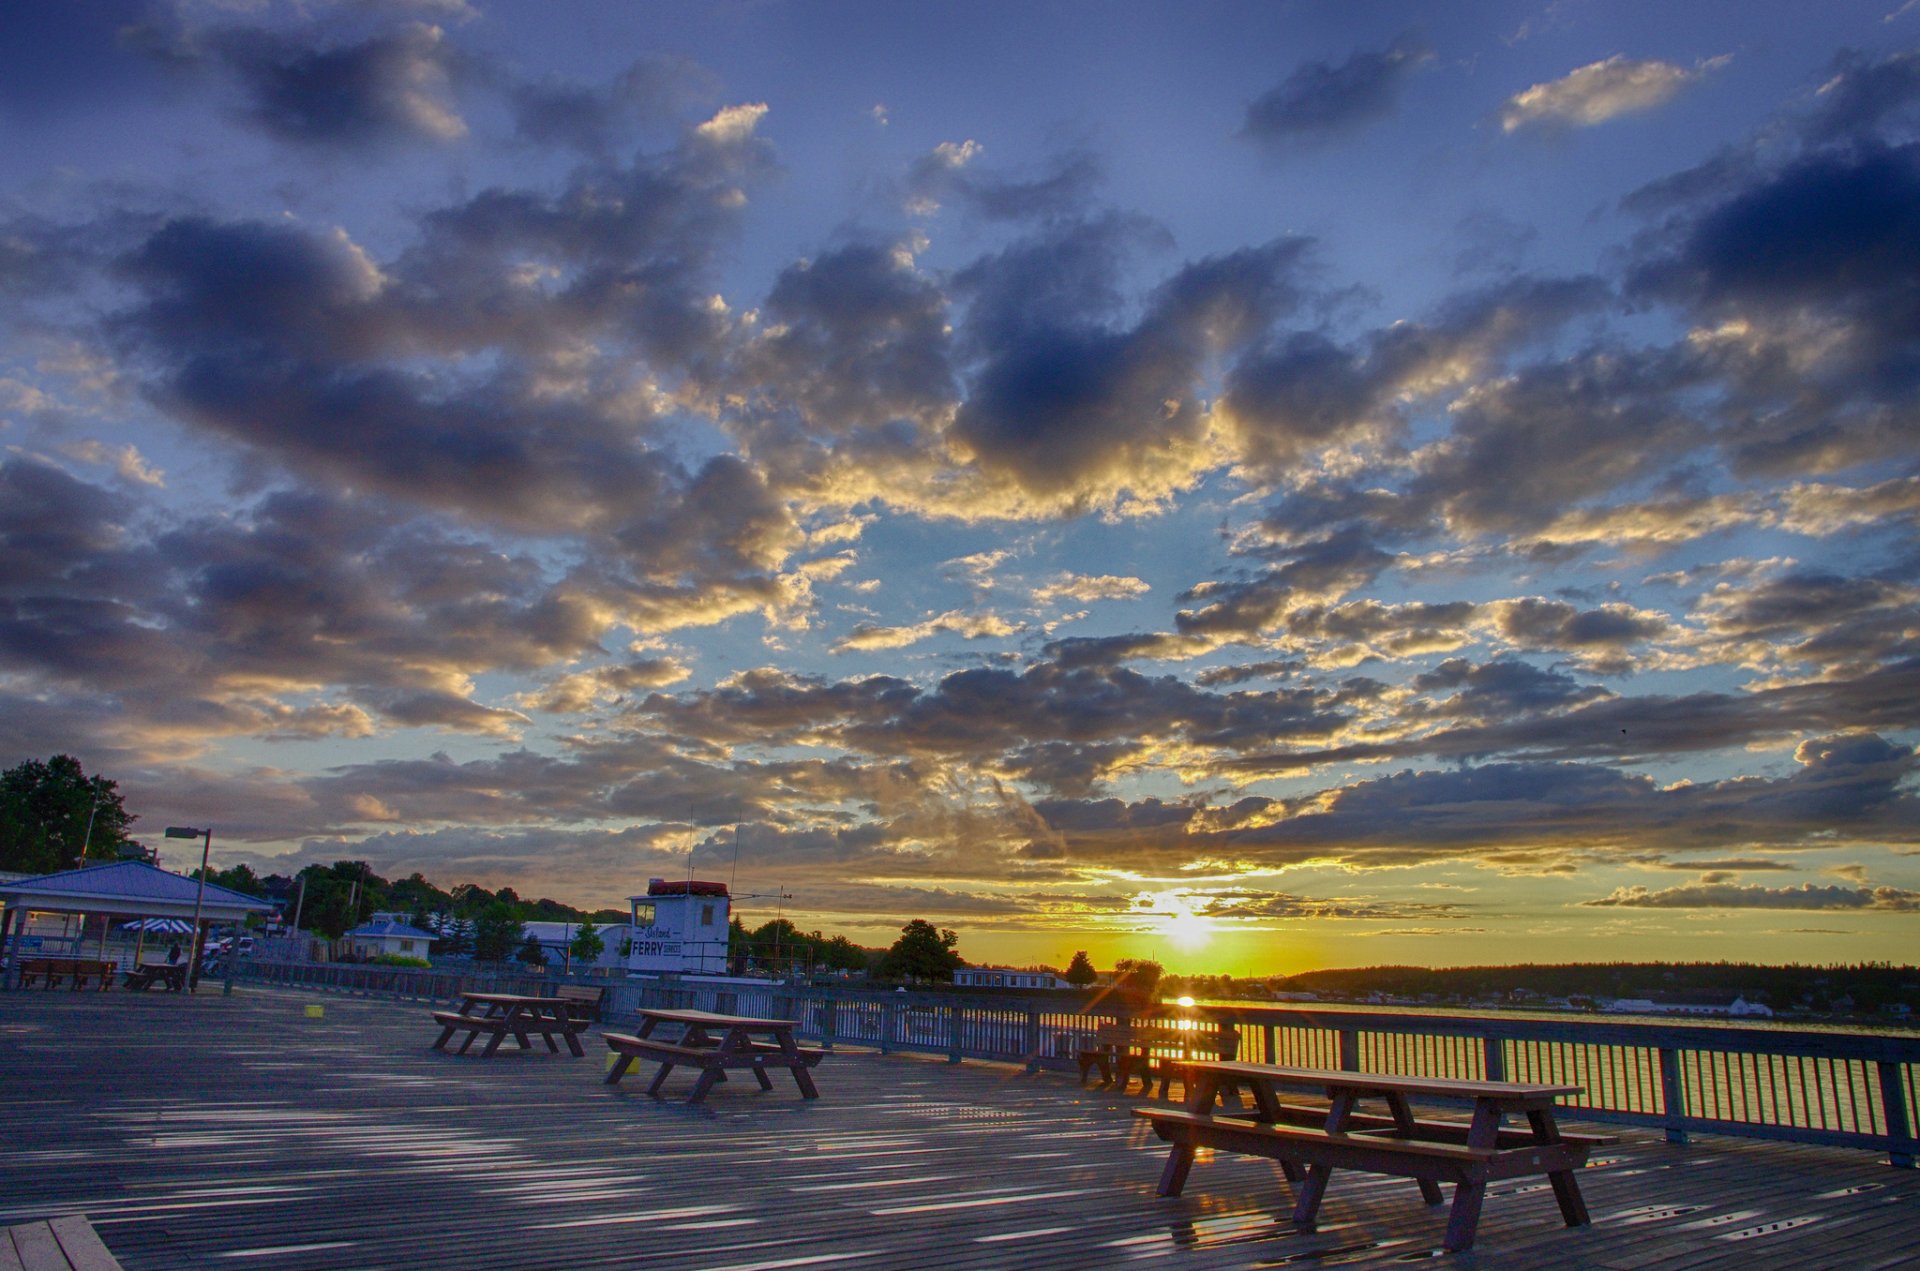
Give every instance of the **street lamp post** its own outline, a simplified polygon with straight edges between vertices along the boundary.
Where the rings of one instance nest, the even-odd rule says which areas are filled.
[[[165,837],[187,839],[203,836],[203,857],[199,878],[193,922],[193,933],[188,964],[188,992],[197,994],[198,962],[202,939],[202,931],[200,923],[210,854],[211,828],[201,828],[169,826],[165,830]]]

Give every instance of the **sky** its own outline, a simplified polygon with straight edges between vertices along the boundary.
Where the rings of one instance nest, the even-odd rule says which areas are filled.
[[[79,0],[0,15],[0,765],[67,752],[119,784],[143,838],[189,867],[164,825],[212,826],[215,863],[279,872],[336,860],[611,908],[658,876],[728,880],[750,925],[777,914],[875,946],[916,917],[956,930],[968,961],[1020,965],[1151,958],[1173,970],[1268,976],[1325,966],[1619,960],[1910,961],[1920,923],[1920,2],[1700,3],[494,3],[487,0]]]

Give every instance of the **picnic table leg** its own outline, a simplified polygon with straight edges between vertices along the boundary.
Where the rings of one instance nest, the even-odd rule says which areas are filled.
[[[1330,1179],[1331,1167],[1324,1164],[1313,1164],[1308,1167],[1305,1178],[1300,1186],[1293,1217],[1296,1228],[1303,1231],[1313,1231],[1317,1223],[1317,1212]],[[1332,1100],[1325,1128],[1330,1135],[1344,1132],[1356,1102],[1355,1094],[1341,1090]]]
[[[1476,1169],[1469,1179],[1457,1184],[1443,1247],[1450,1252],[1461,1252],[1473,1246],[1486,1186],[1485,1165]]]
[[[565,1032],[565,1039],[571,1053],[575,1057],[584,1057],[584,1052],[576,1032],[570,1028]]]
[[[1411,1140],[1417,1137],[1414,1117],[1404,1095],[1397,1092],[1390,1092],[1386,1096],[1390,1111],[1395,1123],[1397,1137]],[[1438,1183],[1430,1179],[1417,1179],[1423,1200],[1430,1206],[1443,1203],[1444,1196]]]
[[[1189,1143],[1175,1142],[1171,1148],[1171,1153],[1162,1173],[1156,1193],[1164,1197],[1181,1195],[1195,1157],[1195,1148]]]
[[[790,1069],[804,1098],[814,1099],[819,1097],[819,1093],[804,1061],[796,1055]]]
[[[482,1052],[482,1058],[490,1058],[496,1053],[507,1034],[504,1027],[493,1031],[487,1043]],[[526,1044],[522,1038],[522,1045]]]
[[[445,1045],[455,1031],[455,1026],[450,1025],[445,1027],[439,1037],[430,1048],[439,1050],[444,1049]],[[146,987],[145,981],[140,986],[143,992]]]
[[[1565,1222],[1568,1227],[1587,1225],[1590,1219],[1574,1173],[1570,1170],[1550,1171],[1548,1176]],[[1543,1143],[1559,1143],[1561,1138],[1551,1109],[1529,1110],[1528,1116],[1536,1141]]]
[[[462,1055],[466,1054],[471,1046],[478,1040],[480,1033],[478,1029],[469,1029],[468,1034],[457,1053]],[[499,1039],[495,1038],[494,1044],[496,1047]],[[491,1046],[486,1052],[491,1054]]]
[[[773,1087],[773,1083],[765,1071],[764,1064],[756,1064],[752,1069],[761,1089],[770,1091]]]
[[[617,1084],[634,1063],[635,1056],[614,1051],[615,1059],[604,1082],[609,1085]]]
[[[689,1097],[689,1103],[701,1103],[716,1082],[725,1081],[725,1073],[717,1066],[705,1066]]]
[[[549,1049],[550,1053],[559,1053],[559,1047],[550,1032],[543,1031],[541,1035]]]
[[[662,1064],[647,1089],[647,1095],[652,1096],[657,1095],[664,1082],[674,1067],[673,1063],[667,1062]]]

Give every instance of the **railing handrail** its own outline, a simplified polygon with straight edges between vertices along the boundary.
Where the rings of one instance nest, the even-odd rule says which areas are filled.
[[[1183,1018],[1231,1022],[1240,1031],[1242,1054],[1267,1058],[1306,1052],[1316,1066],[1391,1071],[1421,1070],[1424,1075],[1506,1079],[1508,1072],[1559,1068],[1588,1088],[1569,1108],[1578,1116],[1661,1128],[1676,1143],[1699,1131],[1882,1150],[1897,1165],[1913,1168],[1917,1152],[1911,1110],[1920,1091],[1920,1036],[1592,1019],[1434,1014],[1256,1004],[1180,1005],[921,993],[748,981],[610,979],[534,971],[441,971],[360,964],[301,964],[256,960],[236,968],[245,977],[416,997],[451,998],[474,986],[530,991],[570,980],[608,986],[603,1018],[614,1019],[644,1006],[688,1007],[795,1019],[801,1033],[831,1048],[838,1042],[924,1052],[1046,1067],[1073,1067],[1100,1023],[1121,1018],[1174,1024]]]

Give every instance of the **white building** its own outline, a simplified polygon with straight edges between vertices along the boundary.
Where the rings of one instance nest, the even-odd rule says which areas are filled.
[[[979,987],[1033,989],[1062,989],[1074,987],[1053,971],[1044,969],[1017,969],[988,966],[956,969],[953,973],[953,984],[958,987]]]
[[[347,932],[345,938],[354,956],[364,959],[385,955],[402,956],[428,962],[431,943],[436,938],[433,933],[416,928],[397,915],[377,912],[369,921]]]
[[[545,955],[548,967],[554,969],[570,967],[575,972],[618,969],[627,966],[626,958],[635,930],[628,924],[595,925],[595,931],[602,941],[602,952],[592,962],[583,964],[578,959],[570,959],[569,949],[583,926],[580,922],[529,921],[523,924],[525,934],[533,936]]]
[[[630,897],[630,945],[624,964],[629,972],[648,974],[725,975],[728,970],[730,898],[726,884],[694,880],[674,881],[653,878],[645,895]]]

